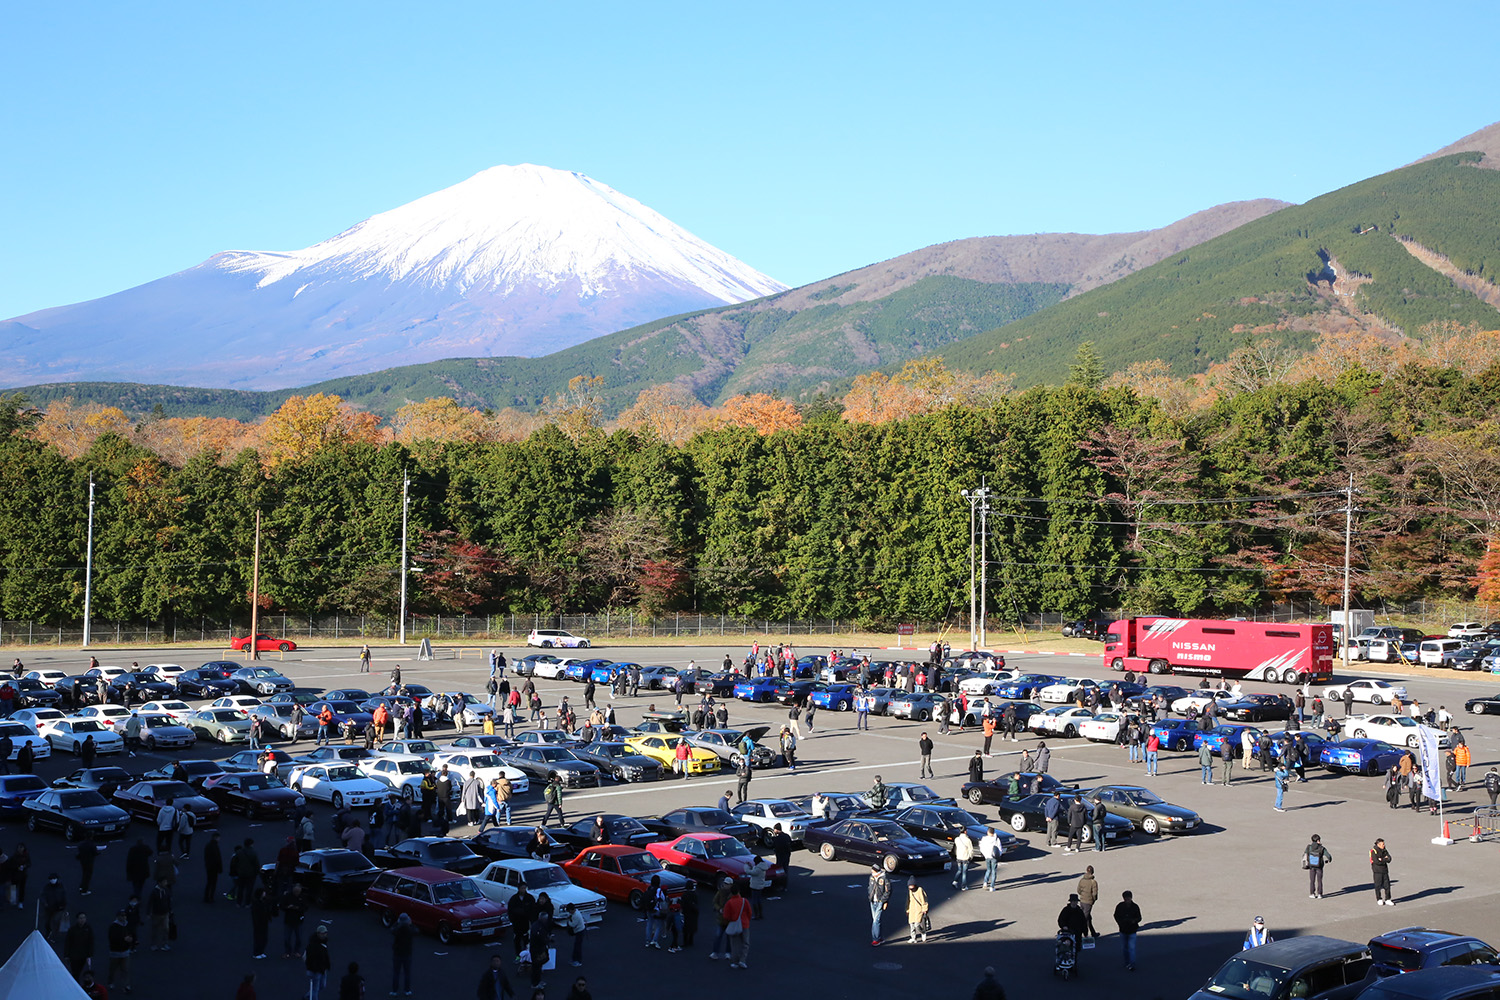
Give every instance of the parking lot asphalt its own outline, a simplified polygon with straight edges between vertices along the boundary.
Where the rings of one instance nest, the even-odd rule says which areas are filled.
[[[584,969],[547,973],[548,994],[560,999],[580,971],[599,1000],[719,991],[789,996],[922,998],[967,997],[988,964],[1014,998],[1043,990],[1093,998],[1129,992],[1150,997],[1185,997],[1238,948],[1254,915],[1262,915],[1275,936],[1314,932],[1360,941],[1400,926],[1421,925],[1469,933],[1500,943],[1496,841],[1466,842],[1470,807],[1486,799],[1476,779],[1500,759],[1500,719],[1462,715],[1465,698],[1500,689],[1500,678],[1438,673],[1400,679],[1424,704],[1445,704],[1460,720],[1474,754],[1469,791],[1457,794],[1448,818],[1457,844],[1436,847],[1437,818],[1386,808],[1380,780],[1308,770],[1309,782],[1290,786],[1286,813],[1275,813],[1270,777],[1238,767],[1231,786],[1201,785],[1196,755],[1161,753],[1161,775],[1149,780],[1121,747],[1051,739],[1053,775],[1084,787],[1107,782],[1146,784],[1167,800],[1199,811],[1206,825],[1188,836],[1155,839],[1139,833],[1125,847],[1065,855],[1034,832],[1004,866],[1001,892],[955,891],[941,874],[919,877],[932,902],[933,933],[926,945],[905,944],[904,878],[899,878],[884,928],[887,945],[870,947],[864,866],[795,853],[790,888],[752,928],[748,971],[707,959],[713,931],[706,911],[695,947],[678,954],[643,950],[643,926],[633,912],[614,904],[587,941]],[[855,732],[853,714],[822,711],[800,744],[798,771],[757,771],[750,790],[759,797],[867,789],[877,773],[887,780],[917,780],[916,739],[925,729],[936,742],[934,790],[956,796],[980,737],[976,731],[938,736],[936,726],[875,717],[868,732]],[[251,959],[249,915],[224,901],[203,905],[201,860],[182,861],[177,902],[181,940],[171,953],[138,952],[134,995],[167,1000],[231,996],[244,972],[256,971],[260,997],[292,998],[306,993],[299,961]],[[413,650],[375,649],[372,675],[359,675],[356,649],[308,649],[262,656],[304,688],[379,685],[398,662],[405,681],[482,693],[488,667],[476,657],[418,662]],[[72,907],[87,909],[100,934],[98,967],[104,966],[103,929],[125,898],[124,847],[150,832],[141,824],[102,853],[91,897],[76,895],[78,866],[58,836],[28,833],[13,821],[0,829],[0,847],[25,839],[35,859],[28,894],[34,900],[49,871],[62,873]],[[568,819],[608,810],[653,817],[679,805],[714,803],[735,782],[727,775],[574,792],[565,798]],[[308,925],[329,925],[335,982],[349,961],[359,961],[373,997],[389,989],[388,935],[373,916],[356,910],[313,911]],[[1051,972],[1056,917],[1087,863],[1095,866],[1101,893],[1094,920],[1103,933],[1098,948],[1081,953],[1079,980],[1058,984]],[[424,937],[415,957],[416,996],[469,995],[494,945],[444,945]],[[1125,972],[1110,912],[1128,888],[1144,913],[1136,972]],[[225,847],[252,835],[263,860],[270,860],[288,828],[227,815],[220,826]],[[1396,908],[1375,906],[1366,854],[1376,836],[1385,838],[1393,856]],[[629,659],[644,663],[715,666],[738,647],[630,649]],[[175,662],[191,667],[222,652],[179,648],[95,653],[104,664]],[[1323,899],[1308,899],[1300,851],[1315,832],[1333,853]],[[1096,659],[1018,655],[1009,664],[1029,671],[1110,678]],[[780,724],[785,708],[730,702],[730,725]],[[0,943],[8,954],[32,926],[33,908],[0,914]],[[634,724],[649,703],[669,707],[669,693],[645,693],[614,702],[621,724]],[[24,655],[27,666],[82,670],[88,653],[59,651]],[[1007,769],[1037,738],[1025,735],[1016,743],[996,741],[986,774]],[[581,708],[582,688],[566,681],[536,681],[550,711],[564,693]],[[536,791],[519,798],[516,822],[538,821],[543,809]],[[37,768],[49,781],[79,766],[61,753]],[[317,804],[318,845],[332,845],[328,807]],[[224,756],[226,748],[202,745],[175,756]],[[142,772],[160,761],[144,753],[122,764]],[[984,821],[997,818],[992,806],[969,806]],[[1347,677],[1380,675],[1355,668]],[[451,730],[427,734],[441,743]]]

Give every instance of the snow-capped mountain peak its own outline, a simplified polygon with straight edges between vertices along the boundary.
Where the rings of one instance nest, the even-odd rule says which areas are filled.
[[[757,298],[786,287],[703,241],[634,199],[580,173],[524,164],[490,168],[450,187],[372,217],[321,243],[289,252],[228,251],[193,268],[101,299],[49,309],[0,323],[5,384],[74,380],[123,380],[272,389],[450,357],[548,354],[603,334],[678,313]]]

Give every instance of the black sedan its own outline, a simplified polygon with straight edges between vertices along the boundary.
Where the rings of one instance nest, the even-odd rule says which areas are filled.
[[[662,766],[652,758],[634,752],[622,743],[605,743],[595,742],[571,751],[575,757],[598,768],[602,772],[617,781],[632,782],[659,780],[662,776]]]
[[[384,705],[390,717],[389,725],[393,725],[396,717],[396,708],[398,704],[402,705],[404,711],[410,711],[416,703],[412,698],[402,695],[378,695],[358,704],[359,711],[369,713],[372,717],[377,706]],[[432,709],[425,707],[421,707],[423,727],[435,726],[436,716]]]
[[[1487,714],[1500,714],[1500,693],[1495,695],[1485,696],[1470,699],[1465,703],[1465,707],[1468,712],[1478,715]]]
[[[1196,691],[1174,685],[1157,685],[1148,687],[1141,693],[1124,699],[1124,707],[1137,711],[1141,710],[1147,702],[1154,700],[1160,695],[1167,707],[1179,699],[1194,694]]]
[[[775,700],[781,705],[788,706],[794,703],[801,704],[815,691],[824,689],[827,685],[822,682],[810,680],[796,680],[778,684],[774,693]]]
[[[363,734],[365,730],[373,721],[373,710],[367,711],[352,700],[336,699],[324,699],[307,706],[307,713],[316,726],[325,705],[332,713],[332,723],[335,731],[341,731],[346,721],[353,721],[356,733]]]
[[[327,692],[323,695],[323,699],[334,701],[350,701],[359,703],[370,700],[374,695],[368,691],[356,688],[339,688]],[[275,697],[283,697],[279,695]]]
[[[179,673],[177,681],[177,693],[182,697],[205,698],[214,698],[237,693],[239,689],[238,684],[229,680],[218,671],[196,668]]]
[[[1218,703],[1217,712],[1225,721],[1258,723],[1272,721],[1284,721],[1290,717],[1295,707],[1290,698],[1283,694],[1250,694],[1236,700]]]
[[[758,831],[724,810],[714,807],[684,807],[669,812],[654,820],[642,820],[644,825],[661,834],[661,839],[671,839],[688,834],[717,833],[733,836],[748,843],[759,843]]]
[[[419,866],[439,868],[465,875],[476,875],[488,865],[488,858],[474,851],[466,840],[438,837],[418,837],[404,840],[392,846],[374,851],[373,860],[379,866],[386,869]]]
[[[202,793],[225,811],[240,813],[250,817],[285,817],[305,804],[305,798],[276,776],[255,772],[221,773],[202,782]]]
[[[1034,772],[1006,772],[981,782],[966,782],[961,786],[960,797],[976,805],[1000,803],[1013,797],[1011,793],[1012,778],[1016,780],[1021,797],[1039,792],[1049,794],[1054,791],[1076,789],[1077,785],[1069,786],[1049,774],[1038,774]]]
[[[319,849],[301,853],[291,873],[291,884],[302,885],[307,896],[319,906],[344,905],[362,906],[365,892],[380,874],[383,869],[374,865],[361,853],[344,849]],[[262,865],[261,880],[267,886],[274,885],[275,863]]]
[[[110,684],[107,692],[110,700],[124,704],[128,692],[131,703],[175,697],[179,692],[175,684],[161,679],[154,674],[141,672],[128,672],[115,678]]]
[[[532,845],[535,840],[537,827],[527,826],[503,826],[489,828],[469,839],[468,843],[473,850],[491,860],[525,859],[532,857]],[[576,849],[556,839],[549,830],[544,828],[543,832],[547,845],[547,856],[543,859],[558,863],[571,859],[578,853]]]
[[[183,782],[170,780],[146,780],[119,788],[112,797],[114,803],[136,818],[155,824],[161,809],[168,805],[191,811],[199,827],[217,824],[220,809],[212,801],[198,794],[193,787]]]
[[[913,805],[884,816],[899,824],[911,834],[945,848],[951,853],[955,850],[954,843],[960,832],[966,831],[976,846],[989,829],[977,818],[960,806]],[[996,830],[1006,853],[1013,851],[1017,845],[1017,839],[1008,830]]]
[[[139,781],[140,777],[120,767],[103,766],[76,770],[68,775],[54,780],[51,784],[55,788],[91,789],[97,791],[107,799],[121,786]]]
[[[594,765],[581,760],[566,748],[546,745],[513,746],[500,751],[499,755],[504,763],[520,770],[533,780],[541,782],[549,781],[554,774],[560,776],[563,785],[569,787],[593,787],[600,783],[601,771]]]
[[[43,829],[58,829],[69,842],[76,842],[88,836],[98,839],[123,836],[130,819],[130,813],[110,803],[97,790],[85,789],[50,789],[23,804],[28,829],[33,832]]]
[[[10,682],[14,692],[14,707],[18,709],[23,708],[56,708],[61,701],[61,695],[52,688],[35,679],[29,678],[22,678]]]
[[[148,780],[166,780],[184,782],[200,792],[208,780],[224,774],[225,770],[218,761],[206,760],[180,760],[148,772],[143,777]]]
[[[102,700],[99,693],[98,677],[82,675],[75,675],[60,679],[53,685],[61,704],[73,709],[92,704],[99,704]],[[104,692],[108,693],[108,684],[106,683]]]
[[[600,841],[593,839],[597,816],[590,816],[579,820],[568,827],[552,832],[560,841],[579,850],[600,843],[643,847],[664,838],[648,829],[639,819],[621,814],[603,814],[604,839]]]
[[[305,690],[293,690],[295,691],[275,694],[263,700],[268,704],[285,704],[292,705],[299,704],[306,708],[316,702],[332,696]]]
[[[727,671],[721,671],[700,679],[695,682],[693,690],[700,695],[710,694],[716,697],[731,698],[735,684],[745,679],[743,675]]]
[[[886,872],[943,870],[949,867],[951,859],[949,850],[915,836],[891,820],[873,817],[855,817],[828,824],[808,827],[803,844],[809,849],[817,851],[825,861],[846,860],[868,865],[880,864]]]
[[[1006,800],[1000,803],[998,811],[1002,819],[1010,824],[1012,829],[1017,832],[1046,829],[1044,810],[1047,800],[1051,798],[1050,792],[1026,796],[1018,800]],[[1104,830],[1106,843],[1130,839],[1134,831],[1134,825],[1130,820],[1106,811]],[[1059,815],[1062,819],[1062,826],[1066,828],[1066,814],[1077,794],[1062,793]],[[1084,842],[1092,842],[1091,828],[1086,825],[1084,831]],[[1088,807],[1092,804],[1086,801],[1084,806]]]

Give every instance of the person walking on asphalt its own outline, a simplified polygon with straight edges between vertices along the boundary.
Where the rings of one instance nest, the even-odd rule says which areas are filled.
[[[1203,785],[1212,785],[1213,773],[1213,757],[1209,743],[1205,740],[1200,743],[1198,755],[1200,766],[1200,778]]]
[[[1052,796],[1046,800],[1043,806],[1043,813],[1046,823],[1048,847],[1056,847],[1057,838],[1062,809],[1062,803],[1058,793],[1054,792]]]
[[[1304,850],[1303,867],[1308,871],[1309,883],[1309,898],[1323,898],[1324,870],[1331,861],[1331,853],[1323,845],[1319,835],[1314,834]]]
[[[1035,769],[1037,774],[1046,774],[1050,766],[1050,758],[1051,754],[1045,742],[1039,742],[1037,748],[1035,759]]]
[[[908,895],[907,912],[909,928],[909,943],[926,942],[930,930],[929,903],[925,891],[919,887],[915,879],[910,877],[907,887]]]
[[[881,865],[873,865],[867,886],[867,899],[870,905],[871,919],[871,945],[876,946],[881,945],[881,920],[890,900],[891,888],[889,880]]]
[[[1003,850],[1003,845],[994,827],[986,829],[985,835],[979,840],[979,851],[984,860],[985,866],[983,885],[987,891],[996,891],[998,884],[999,868]]]
[[[1273,779],[1276,791],[1274,810],[1285,812],[1283,804],[1285,792],[1290,775],[1283,761],[1278,761],[1273,772]]]
[[[1081,907],[1078,894],[1069,894],[1068,902],[1058,915],[1057,924],[1059,930],[1068,934],[1073,938],[1075,955],[1081,952],[1083,937],[1087,929],[1087,919]]]
[[[1256,916],[1250,930],[1243,943],[1243,950],[1248,950],[1271,943],[1275,940],[1266,927],[1263,916]]]
[[[919,780],[925,777],[929,778],[934,776],[931,766],[931,760],[934,744],[925,731],[920,735],[919,744],[920,763],[919,772]]]
[[[1088,817],[1088,811],[1081,798],[1074,796],[1068,808],[1067,817],[1069,828],[1069,833],[1067,843],[1064,849],[1064,853],[1077,853],[1081,848],[1083,840],[1083,833],[1087,825]]]
[[[984,781],[984,762],[980,751],[976,749],[975,753],[970,759],[968,765],[969,780],[976,783]]]
[[[1099,888],[1095,875],[1094,867],[1090,865],[1086,869],[1077,886],[1077,895],[1080,907],[1084,913],[1087,933],[1096,939],[1100,936],[1092,920],[1092,909],[1099,897]]]
[[[1142,922],[1142,914],[1138,905],[1134,902],[1132,891],[1123,891],[1121,902],[1115,907],[1114,916],[1121,937],[1125,970],[1135,972],[1136,948],[1136,936]]]
[[[565,825],[566,822],[562,806],[562,798],[563,794],[561,776],[554,774],[544,788],[543,797],[546,804],[546,810],[540,824],[545,827],[555,810],[560,825]]]
[[[1391,882],[1389,870],[1391,856],[1383,838],[1377,838],[1369,854],[1377,905],[1394,905],[1391,895]]]
[[[983,970],[983,979],[976,985],[971,1000],[1006,1000],[1005,992],[996,979],[996,970],[991,965]]]
[[[1107,811],[1100,798],[1097,794],[1094,798],[1090,813],[1090,829],[1095,851],[1100,852],[1105,851],[1105,830]]]
[[[965,828],[961,828],[954,839],[954,878],[952,883],[953,887],[962,891],[966,890],[970,865],[976,853],[977,847]]]

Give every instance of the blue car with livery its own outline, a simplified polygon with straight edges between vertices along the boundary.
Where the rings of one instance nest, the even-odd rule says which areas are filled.
[[[606,667],[613,661],[603,658],[582,660],[566,665],[561,677],[579,683],[584,683],[589,680],[597,668]]]
[[[769,702],[774,700],[779,681],[773,676],[742,680],[733,687],[733,695],[736,699],[748,702]]]
[[[857,693],[855,686],[850,684],[830,684],[824,688],[813,692],[810,697],[810,703],[817,708],[838,711],[851,711]]]
[[[1201,730],[1195,723],[1185,719],[1165,719],[1152,724],[1150,731],[1157,736],[1162,748],[1177,751],[1185,751],[1193,748],[1195,740]]]
[[[1239,758],[1243,757],[1243,734],[1248,731],[1254,740],[1258,741],[1261,731],[1251,726],[1235,724],[1218,725],[1207,732],[1200,731],[1193,737],[1193,749],[1197,750],[1207,743],[1212,755],[1223,757],[1227,749],[1232,757]]]
[[[638,669],[640,665],[628,662],[607,662],[592,668],[590,677],[597,684],[613,684],[622,672],[628,673],[633,670]]]
[[[1393,766],[1397,766],[1408,751],[1385,742],[1366,738],[1351,738],[1325,742],[1318,751],[1316,760],[1325,770],[1373,776],[1385,774]]]
[[[1304,744],[1305,750],[1303,761],[1304,765],[1318,765],[1321,750],[1329,741],[1321,735],[1306,730],[1282,731],[1271,733],[1271,752],[1273,760],[1280,761],[1285,754],[1287,746],[1295,739],[1299,740]]]
[[[993,690],[996,696],[1003,699],[1027,700],[1036,697],[1042,688],[1060,682],[1063,677],[1041,674],[1025,674],[1009,682],[998,686]]]

